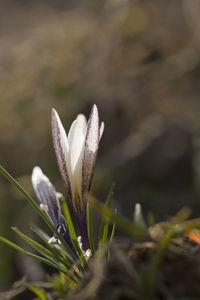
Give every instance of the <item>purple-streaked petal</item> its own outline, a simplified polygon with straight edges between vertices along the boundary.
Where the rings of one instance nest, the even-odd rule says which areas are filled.
[[[99,121],[98,110],[96,105],[93,105],[91,113],[88,122],[86,137],[85,144],[82,173],[83,175],[83,182],[82,184],[83,188],[83,192],[89,190],[94,172],[96,161],[99,143],[100,136]]]
[[[48,177],[43,174],[42,170],[38,167],[34,167],[32,174],[32,181],[33,187],[38,198],[41,204],[41,206],[49,217],[54,225],[57,226],[57,225],[60,221],[60,214],[61,214],[57,196],[56,191],[54,187],[48,178]]]
[[[70,236],[68,226],[67,228],[66,223],[65,221],[63,222],[59,224],[58,224],[56,228],[63,238],[67,243],[77,258],[79,258],[73,244]],[[54,235],[51,239],[50,237],[49,243],[58,243],[59,245],[59,240],[55,234]]]
[[[71,181],[72,176],[71,173],[71,168],[69,154],[69,147],[67,138],[66,133],[58,115],[55,109],[52,109],[52,131],[53,143],[55,151],[60,172],[65,183],[67,188],[68,195],[72,200]]]

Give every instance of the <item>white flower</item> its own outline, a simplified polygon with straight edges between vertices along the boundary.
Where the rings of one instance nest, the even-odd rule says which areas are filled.
[[[67,188],[69,198],[71,199],[74,208],[78,216],[84,215],[85,207],[84,192],[89,191],[94,172],[99,143],[99,141],[103,133],[104,127],[104,122],[99,127],[99,119],[97,106],[93,105],[91,113],[88,122],[83,114],[79,114],[76,119],[72,124],[69,131],[68,136],[67,136],[59,117],[55,109],[52,109],[52,130],[53,142],[58,164],[62,176]]]

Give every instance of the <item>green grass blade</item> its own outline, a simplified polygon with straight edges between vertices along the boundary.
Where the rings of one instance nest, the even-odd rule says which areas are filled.
[[[100,225],[99,240],[99,244],[98,242],[99,247],[103,244],[107,242],[108,234],[109,219],[107,219],[103,214],[102,217],[102,221]],[[105,205],[105,207],[109,208],[110,210],[112,202],[112,201],[114,190],[115,184],[113,183],[110,188]]]
[[[148,236],[148,231],[144,228],[139,227],[131,222],[125,218],[124,217],[120,217],[117,215],[110,209],[98,201],[92,196],[89,194],[87,194],[87,199],[103,216],[122,228],[126,231],[130,233],[131,235],[139,237],[143,237]]]
[[[47,247],[51,249],[51,251],[55,253],[57,255],[63,257],[67,260],[67,256],[62,252],[62,255],[61,253],[55,246],[58,244],[51,244],[48,242],[50,238],[50,236],[48,235],[42,230],[38,227],[34,225],[31,228],[32,231],[45,243]]]
[[[54,232],[61,242],[63,246],[67,251],[68,255],[68,259],[73,263],[77,260],[76,257],[73,252],[67,244],[60,234],[56,229],[47,216],[40,208],[36,202],[33,199],[23,188],[5,169],[1,166],[0,167],[0,172],[23,194],[25,198],[29,203],[35,210],[40,216],[52,231],[53,232]]]
[[[37,296],[42,300],[50,300],[46,293],[43,289],[36,287],[32,285],[28,285],[28,289],[30,290]]]
[[[91,203],[87,203],[87,223],[88,235],[90,246],[90,248],[93,256],[95,253],[94,241],[93,236],[93,228],[92,213],[92,208],[90,204]]]
[[[181,208],[175,216],[171,219],[171,223],[174,224],[178,224],[183,223],[187,220],[188,220],[191,214],[191,209],[188,207],[184,207],[182,208]]]
[[[15,227],[12,227],[13,231],[17,234],[29,244],[35,250],[40,254],[50,261],[55,265],[55,267],[61,268],[61,266],[64,270],[65,267],[66,269],[67,274],[71,274],[71,276],[75,276],[68,270],[72,268],[72,264],[71,264],[66,260],[61,257],[58,257],[55,255],[50,251],[38,243],[27,236],[21,232]],[[74,275],[77,277],[76,274]],[[77,279],[78,281],[78,278],[76,278]],[[63,267],[64,265],[64,268]]]
[[[100,228],[99,241],[99,246],[107,242],[108,233],[108,229],[109,221],[107,221],[104,219],[101,224]]]
[[[30,238],[24,234],[15,227],[12,227],[12,230],[28,243],[30,245],[38,252],[45,257],[54,263],[55,265],[58,264],[62,263],[66,268],[70,268],[71,266],[71,264],[67,262],[67,260],[62,259],[54,254],[49,250],[40,244]]]
[[[116,223],[113,223],[113,225],[110,238],[110,244],[113,240],[115,235],[116,226]]]
[[[50,244],[48,243],[49,237],[43,230],[38,227],[34,225],[31,228],[33,232],[37,234],[37,236],[41,238],[48,247],[52,249],[52,251],[55,251],[57,255],[58,255],[65,258],[63,259],[67,259],[67,253],[60,245],[56,244]],[[73,264],[76,265],[80,271],[84,271],[83,264],[82,266],[81,261],[77,260],[76,263]]]
[[[47,245],[51,248],[54,248],[54,244],[49,244],[49,242],[48,242],[50,238],[51,237],[42,230],[42,229],[35,225],[32,225],[31,230],[39,236],[45,243]]]
[[[184,224],[179,225],[184,232],[186,232],[191,229],[199,229],[200,231],[200,218],[198,218],[196,219],[188,220],[183,223]]]
[[[61,199],[60,198],[62,208],[67,222],[70,235],[71,238],[73,242],[76,241],[77,243],[77,237],[74,227],[71,217],[68,206],[63,196]]]
[[[111,234],[109,243],[111,244],[114,238],[116,227],[116,223],[113,223]],[[108,261],[110,258],[110,249],[108,252]]]
[[[109,191],[105,205],[107,206],[105,207],[111,208],[113,196],[114,193],[115,183],[112,183],[111,187],[110,187]]]
[[[65,217],[67,222],[70,236],[74,246],[82,262],[84,267],[87,268],[88,264],[79,246],[77,239],[77,236],[74,227],[69,210],[68,206],[64,198],[61,198],[61,204],[63,211]]]
[[[4,176],[6,178],[21,192],[29,203],[36,211],[45,221],[49,227],[53,226],[50,222],[46,215],[44,213],[39,207],[38,205],[32,198],[23,188],[2,166],[0,166],[0,171]]]
[[[65,260],[66,262],[67,258],[66,251],[57,244],[49,244],[49,236],[42,230],[38,227],[34,225],[31,228],[32,231],[48,246],[51,250],[53,252],[59,257],[61,261]],[[84,269],[80,261],[78,259],[76,262],[76,266],[77,266],[80,272],[76,274],[81,275],[81,270],[83,273]],[[69,267],[71,266],[71,265],[68,261]],[[75,263],[74,264],[75,266]]]
[[[77,282],[77,279],[73,276],[72,278],[72,275],[65,269],[61,267],[55,266],[52,262],[45,258],[37,255],[25,250],[12,242],[0,236],[0,241],[1,241],[18,251],[21,252],[21,253],[38,260],[39,261],[44,263],[52,267],[58,271],[60,271],[64,273],[70,277],[70,278],[76,282]]]

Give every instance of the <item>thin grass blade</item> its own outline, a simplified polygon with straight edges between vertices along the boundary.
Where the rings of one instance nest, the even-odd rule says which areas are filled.
[[[91,203],[87,203],[87,223],[88,235],[90,246],[90,248],[93,256],[95,253],[94,241],[93,236],[93,227],[92,212],[92,208],[90,204]]]
[[[99,244],[98,242],[99,247],[103,244],[107,242],[108,234],[108,230],[109,222],[110,222],[103,214],[102,216],[102,221],[100,225],[99,240]],[[114,190],[115,184],[113,183],[110,188],[105,205],[105,207],[109,208],[110,210],[112,202],[112,201]]]
[[[64,273],[70,277],[73,281],[77,282],[77,279],[73,276],[65,269],[61,267],[56,266],[49,260],[43,257],[37,255],[25,250],[19,246],[8,240],[0,236],[0,241],[1,241],[18,251],[28,256],[38,260],[39,261],[44,263],[50,266],[58,271],[60,271]]]
[[[52,250],[56,252],[56,254],[65,259],[67,259],[67,254],[66,252],[60,245],[56,244],[52,244],[52,245],[48,243],[49,239],[49,237],[43,230],[38,227],[34,225],[33,225],[31,229],[37,234],[37,236],[41,238]],[[74,266],[76,265],[80,271],[84,271],[84,268],[82,264],[81,265],[81,261],[77,260],[73,265]],[[78,273],[79,275],[82,273]],[[69,265],[71,266],[70,262]]]
[[[55,246],[58,244],[50,244],[49,242],[50,236],[48,235],[42,230],[38,227],[34,225],[31,228],[32,231],[45,243],[47,247],[51,249],[51,251],[55,253],[56,255],[60,256],[65,259],[67,260],[67,256],[63,254],[61,254],[61,253]]]
[[[24,234],[15,227],[12,227],[12,230],[28,243],[30,245],[39,253],[51,261],[56,265],[62,263],[60,264],[64,264],[67,269],[72,266],[71,265],[67,260],[62,259],[54,254],[49,250],[35,241],[30,238]]]
[[[88,194],[87,195],[87,200],[100,212],[103,216],[122,228],[126,231],[130,233],[131,235],[139,237],[143,237],[148,236],[148,232],[146,229],[139,227],[126,219],[124,217],[120,217],[117,215],[110,209],[95,199],[92,195]]]
[[[111,234],[109,242],[109,244],[111,244],[114,238],[115,234],[116,227],[116,223],[113,223]],[[110,250],[108,250],[108,261],[110,258]]]
[[[42,300],[50,300],[50,298],[49,298],[44,290],[40,288],[36,287],[32,285],[28,285],[28,289],[30,290],[37,296]]]
[[[72,264],[70,264],[67,260],[62,258],[63,257],[58,257],[55,255],[50,251],[38,243],[27,236],[21,232],[16,228],[12,228],[15,232],[17,234],[29,244],[35,250],[49,260],[56,266],[59,268],[62,267],[62,268],[65,267],[67,272],[71,274],[73,277],[74,271],[73,274],[70,271],[71,268],[72,270]],[[75,274],[77,281],[79,277],[79,276],[76,272]]]

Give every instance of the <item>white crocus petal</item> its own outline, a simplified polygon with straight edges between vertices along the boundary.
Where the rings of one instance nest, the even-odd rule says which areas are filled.
[[[87,121],[85,115],[81,114],[79,114],[76,119],[77,121],[80,125],[82,129],[84,135],[85,135],[87,128]]]
[[[74,136],[74,133],[77,121],[75,120],[74,120],[71,125],[68,133],[68,137],[69,153],[69,162],[70,160],[69,164],[70,172],[72,175],[70,178],[71,189],[72,195],[72,201],[74,197],[74,177],[72,164],[70,151]]]
[[[100,132],[99,127],[99,120],[97,107],[98,106],[94,105],[93,106],[88,123],[86,136],[84,153],[83,162],[83,193],[85,190],[89,190],[94,171],[96,160],[99,143]]]
[[[63,126],[57,113],[55,109],[52,109],[52,134],[54,147],[56,155],[59,168],[64,181],[67,187],[68,193],[70,198],[72,198],[71,191],[71,186],[70,184],[72,176],[71,171],[71,167],[69,153],[69,147],[67,137]]]
[[[68,133],[68,143],[69,149],[70,149],[72,142],[74,134],[75,126],[77,122],[77,120],[74,120],[71,125]]]
[[[77,193],[78,193],[78,197],[81,202],[82,198],[82,166],[83,152],[85,141],[85,136],[83,133],[82,127],[78,121],[77,121],[73,124],[73,128],[70,130],[69,139],[69,144],[70,152],[71,164],[73,176],[73,181],[74,187],[73,185],[74,191],[74,196],[77,197]],[[77,200],[79,199],[75,199],[75,201]]]
[[[101,139],[104,131],[105,125],[105,123],[103,122],[101,122],[100,131],[100,139]]]
[[[75,195],[77,191],[78,193],[78,198],[76,200],[77,204],[79,204],[81,205],[80,209],[82,209],[83,204],[82,197],[82,167],[83,163],[84,147],[84,143],[85,139],[84,139],[80,154],[74,170],[74,179],[75,193]]]
[[[69,141],[69,154],[70,156],[72,173],[74,174],[74,171],[78,162],[83,146],[84,145],[85,137],[82,131],[82,129],[80,125],[76,120],[74,123],[73,121],[73,125],[71,129],[68,137]]]

